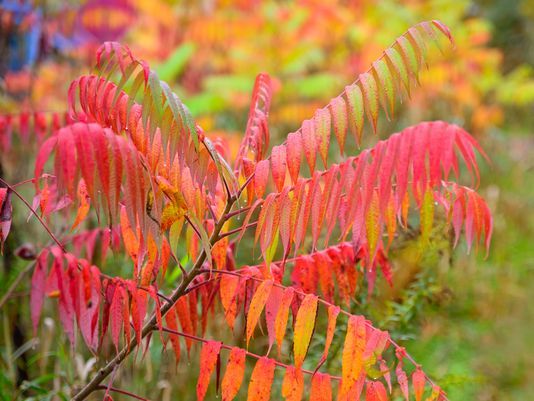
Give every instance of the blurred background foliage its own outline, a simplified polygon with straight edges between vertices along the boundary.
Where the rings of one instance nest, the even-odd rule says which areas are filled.
[[[530,336],[534,328],[534,309],[531,304],[534,287],[534,182],[533,178],[534,120],[534,2],[527,0],[351,0],[254,1],[250,0],[148,0],[68,1],[35,1],[22,11],[13,1],[0,1],[0,111],[15,114],[23,110],[65,111],[67,86],[75,76],[88,71],[95,50],[102,39],[119,39],[148,61],[185,101],[205,131],[222,137],[231,153],[236,151],[245,127],[252,84],[258,72],[268,72],[275,80],[275,93],[270,116],[272,140],[275,144],[367,68],[396,37],[418,21],[437,18],[449,26],[456,41],[456,51],[432,52],[429,69],[421,76],[421,84],[399,108],[394,122],[380,120],[378,135],[382,137],[421,120],[440,119],[460,124],[477,136],[492,159],[491,165],[484,165],[481,190],[494,212],[495,230],[490,256],[465,256],[465,249],[451,251],[450,240],[436,233],[431,246],[422,257],[417,251],[417,233],[407,232],[391,251],[396,275],[393,289],[381,282],[376,296],[368,299],[364,287],[355,296],[352,312],[363,312],[381,328],[391,331],[448,393],[451,400],[534,400],[534,355]],[[73,357],[54,319],[46,319],[38,340],[31,339],[27,301],[29,278],[0,313],[2,337],[0,341],[0,400],[68,398],[68,388],[84,381],[94,370],[95,359],[80,346]],[[193,399],[197,356],[175,367],[173,356],[162,352],[157,340],[144,361],[129,360],[121,370],[117,386],[157,399]],[[9,252],[31,238],[39,245],[47,242],[37,227],[24,225],[25,213],[19,210],[0,274],[0,287],[2,294],[26,264]],[[31,147],[14,147],[10,153],[0,153],[2,176],[13,183],[30,177],[33,163],[20,163],[21,156],[28,160]],[[118,257],[110,263],[115,272],[129,272],[124,258]],[[213,316],[211,331],[225,325],[219,317]],[[243,263],[252,263],[247,251],[243,252]],[[366,146],[378,140],[368,133]]]

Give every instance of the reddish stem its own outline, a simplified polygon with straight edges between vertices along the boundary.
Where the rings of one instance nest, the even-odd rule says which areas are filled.
[[[224,238],[231,235],[235,234],[241,231],[257,225],[257,222],[247,224],[245,227],[242,226],[234,229],[227,232],[225,232],[220,235],[220,239]]]
[[[205,343],[209,341],[208,339],[185,333],[170,329],[166,327],[162,327],[161,330],[169,333],[177,335],[200,342]],[[274,364],[285,369],[289,368],[291,366],[278,361],[271,358],[273,360]],[[258,359],[262,358],[262,356],[248,351],[244,350],[246,355],[253,358]],[[221,348],[231,350],[235,347],[222,343],[221,344]],[[302,372],[308,374],[312,375],[316,372],[304,369],[301,369]],[[336,380],[341,380],[341,377],[337,376],[330,375],[331,379]]]
[[[57,238],[52,232],[48,226],[37,213],[33,208],[26,200],[16,189],[0,177],[0,182],[3,184],[21,200],[30,211],[37,219],[46,231],[51,238],[59,247],[63,253],[67,253],[64,247]]]
[[[103,385],[99,385],[95,387],[95,390],[107,390],[121,394],[143,401],[149,401],[151,400],[142,397],[126,390],[119,389],[114,387],[108,387]]]

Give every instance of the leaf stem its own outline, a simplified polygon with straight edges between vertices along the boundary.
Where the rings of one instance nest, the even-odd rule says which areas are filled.
[[[205,343],[209,341],[208,339],[170,329],[166,327],[162,327],[162,331],[167,332],[171,334],[177,335],[200,342]],[[255,359],[259,359],[263,357],[262,356],[249,351],[245,350],[246,355]],[[291,365],[288,365],[273,359],[274,364],[282,368],[287,369]],[[221,348],[229,350],[233,350],[231,349],[235,347],[222,343],[221,344]],[[301,369],[303,373],[312,375],[316,372],[310,370]],[[330,375],[332,380],[341,380],[341,377],[337,376]]]
[[[95,388],[95,390],[107,390],[121,394],[143,401],[150,401],[147,399],[142,397],[128,391],[120,389],[113,387],[109,387],[102,385],[100,385]]]
[[[36,218],[46,231],[51,238],[59,247],[63,253],[67,253],[64,247],[54,234],[52,232],[48,226],[37,213],[24,197],[12,186],[0,177],[0,182],[18,197]]]

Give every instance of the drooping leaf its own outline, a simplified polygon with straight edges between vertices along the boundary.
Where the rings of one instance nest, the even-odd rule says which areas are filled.
[[[321,373],[316,373],[312,378],[311,384],[310,395],[310,401],[332,401],[332,393],[331,380],[330,375]]]
[[[421,400],[423,396],[426,378],[426,377],[424,373],[420,367],[417,367],[413,374],[412,375],[412,386],[413,384],[414,393],[416,401],[421,401]]]
[[[271,171],[273,178],[275,184],[278,191],[282,191],[284,185],[287,167],[286,154],[286,147],[281,145],[273,147],[271,154]]]
[[[297,314],[295,322],[294,335],[294,353],[295,365],[298,370],[301,367],[308,349],[315,325],[317,310],[318,297],[312,294],[309,294],[304,297]]]
[[[255,293],[250,303],[248,311],[246,329],[246,337],[247,347],[256,327],[260,316],[264,308],[272,288],[273,284],[272,280],[266,280],[261,283]]]
[[[233,347],[230,353],[225,374],[222,381],[222,401],[232,401],[239,391],[244,377],[245,369],[245,358],[246,354],[245,350],[237,347]]]
[[[266,357],[261,357],[257,362],[251,376],[248,392],[247,401],[267,401],[270,399],[271,389],[274,377],[275,364],[273,360]]]
[[[47,258],[49,253],[46,247],[39,256],[35,265],[31,283],[30,301],[31,309],[31,317],[34,335],[36,335],[44,300],[46,289],[46,272]]]
[[[294,294],[294,289],[291,287],[284,289],[282,297],[275,320],[275,334],[276,340],[278,347],[279,353],[281,352],[282,342],[285,336],[289,313],[289,309],[293,300]]]
[[[203,401],[209,384],[210,378],[219,357],[219,353],[221,348],[221,342],[213,341],[208,341],[203,344],[201,351],[200,358],[200,371],[198,377],[197,388],[196,386],[197,401]]]
[[[342,374],[341,395],[346,395],[352,387],[357,381],[363,368],[363,354],[365,350],[366,336],[365,319],[361,316],[351,316],[349,319],[347,331],[345,339],[342,357]]]
[[[301,401],[304,390],[304,380],[302,370],[298,369],[293,366],[289,366],[286,370],[282,386],[282,395],[286,401]]]
[[[378,381],[368,381],[366,391],[366,401],[387,401],[388,399],[386,390],[382,382]]]

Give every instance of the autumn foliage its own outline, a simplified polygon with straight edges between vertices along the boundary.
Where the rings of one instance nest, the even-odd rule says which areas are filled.
[[[417,24],[397,39],[370,68],[280,143],[271,147],[268,118],[273,88],[268,74],[260,74],[255,82],[246,129],[237,156],[231,157],[222,140],[204,132],[172,89],[124,45],[107,42],[98,49],[94,72],[77,78],[68,89],[69,113],[65,126],[55,117],[50,135],[45,135],[46,122],[42,122],[43,139],[35,164],[36,195],[33,205],[47,220],[75,209],[69,227],[81,230],[66,241],[59,241],[41,251],[35,262],[31,295],[31,319],[37,333],[44,302],[56,302],[63,330],[73,346],[80,338],[98,356],[105,342],[111,342],[116,354],[73,398],[78,401],[107,386],[106,396],[116,390],[104,381],[130,353],[142,354],[150,341],[158,339],[175,353],[177,364],[197,342],[201,344],[197,399],[204,399],[214,371],[223,401],[234,400],[242,385],[248,385],[248,400],[269,400],[276,370],[284,373],[280,394],[287,400],[333,400],[388,400],[395,391],[407,399],[447,400],[446,396],[402,347],[363,316],[346,312],[362,281],[372,297],[378,273],[391,284],[393,275],[387,252],[400,231],[418,222],[421,248],[427,246],[437,218],[453,231],[455,245],[463,231],[468,247],[489,247],[493,220],[486,202],[475,192],[479,178],[477,154],[486,157],[476,140],[461,127],[442,121],[423,122],[397,132],[354,155],[343,156],[350,140],[360,145],[367,126],[377,134],[380,112],[392,120],[398,99],[406,101],[416,88],[430,43],[454,42],[447,27],[437,20]],[[206,336],[206,328],[214,313],[223,315],[230,332],[236,332],[236,320],[245,319],[244,333],[233,333],[243,341],[234,345]],[[109,276],[103,267],[109,251],[122,249],[130,256],[131,276]],[[250,234],[262,257],[259,265],[241,266],[236,262],[240,239]],[[326,316],[323,350],[319,361],[307,361],[308,348],[317,339],[316,324],[319,316]],[[342,332],[341,370],[327,369],[331,344]],[[171,293],[163,294],[160,288],[169,266],[178,266],[183,270]],[[0,190],[3,241],[8,233],[10,188]],[[261,355],[250,351],[261,328],[266,337]],[[92,209],[97,214],[99,226],[86,230],[83,225]],[[255,361],[252,373],[246,373],[246,361]],[[472,186],[464,186],[464,172]]]

